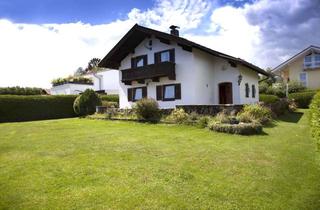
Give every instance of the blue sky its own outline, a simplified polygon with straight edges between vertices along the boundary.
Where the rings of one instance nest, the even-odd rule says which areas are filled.
[[[126,15],[130,12],[132,8],[138,8],[141,10],[145,10],[152,7],[156,0],[0,0],[0,18],[8,19],[14,22],[23,23],[35,23],[39,24],[52,23],[66,23],[82,21],[83,23],[98,24],[106,23],[116,19],[126,18]],[[240,7],[247,3],[254,1],[252,0],[220,0],[218,1],[211,1],[218,6],[231,5],[236,7]]]

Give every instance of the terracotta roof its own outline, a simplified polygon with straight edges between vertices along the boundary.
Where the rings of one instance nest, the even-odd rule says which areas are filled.
[[[236,64],[240,64],[249,68],[263,75],[270,76],[270,74],[265,71],[257,66],[246,61],[245,60],[228,55],[211,49],[181,37],[162,32],[148,28],[135,24],[127,33],[110,51],[101,61],[98,66],[108,68],[114,69],[118,69],[122,60],[138,46],[144,39],[153,35],[160,39],[165,40],[176,42],[180,46],[184,49],[191,51],[193,47],[202,51],[217,57],[223,58],[227,60]]]

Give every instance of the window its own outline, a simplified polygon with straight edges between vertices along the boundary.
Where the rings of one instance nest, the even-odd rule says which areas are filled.
[[[133,100],[136,101],[142,99],[142,88],[136,88],[134,92]]]
[[[160,53],[160,58],[161,62],[171,61],[170,60],[170,55],[169,51],[165,51]]]
[[[143,55],[141,56],[135,57],[131,59],[131,67],[134,68],[141,67],[147,65],[147,55]]]
[[[304,62],[304,66],[307,67],[311,67],[312,65],[312,55],[307,55],[306,57],[305,55]]]
[[[255,85],[252,85],[252,98],[255,98],[256,92],[256,90]]]
[[[315,54],[314,59],[315,57],[315,66],[319,67],[320,65],[320,54]]]
[[[306,87],[307,85],[307,75],[305,71],[304,73],[300,73],[300,83],[304,86]]]
[[[245,95],[248,99],[250,91],[249,85],[247,82],[245,85]]]
[[[164,87],[164,94],[163,98],[166,99],[170,100],[171,99],[175,99],[175,85],[167,85],[165,86]]]
[[[171,84],[167,85],[161,85],[156,87],[157,89],[157,100],[168,101],[172,101],[177,99],[181,99],[181,84]]]
[[[154,56],[155,56],[154,59],[154,63],[169,62],[175,62],[175,53],[174,49],[169,49],[171,50],[167,50],[155,53]]]
[[[147,87],[140,87],[136,88],[128,88],[128,94],[127,92],[128,100],[129,101],[137,101],[143,98],[147,97]]]

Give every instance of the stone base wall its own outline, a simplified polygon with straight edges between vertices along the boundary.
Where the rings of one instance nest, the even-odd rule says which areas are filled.
[[[224,110],[229,114],[233,112],[235,114],[239,112],[243,107],[243,105],[179,105],[175,107],[184,109],[187,113],[191,113],[194,112],[198,114],[205,115],[215,115],[220,112]],[[98,106],[96,109],[97,113],[106,113],[108,109],[109,110],[111,109],[116,112],[123,114],[133,114],[133,110],[131,109],[130,109],[108,108],[103,106]],[[165,115],[169,115],[172,111],[174,109],[163,109],[162,108],[161,113]]]
[[[220,112],[224,110],[226,110],[228,114],[232,112],[236,114],[237,113],[243,108],[243,105],[180,105],[176,107],[179,108],[183,108],[187,113],[196,112],[197,114],[206,115],[215,115]]]

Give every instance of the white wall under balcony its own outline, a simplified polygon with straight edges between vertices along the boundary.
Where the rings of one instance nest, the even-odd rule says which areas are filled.
[[[65,84],[52,87],[50,90],[51,95],[68,95],[79,94],[87,89],[93,89],[93,85],[80,84],[76,84],[69,83]]]

